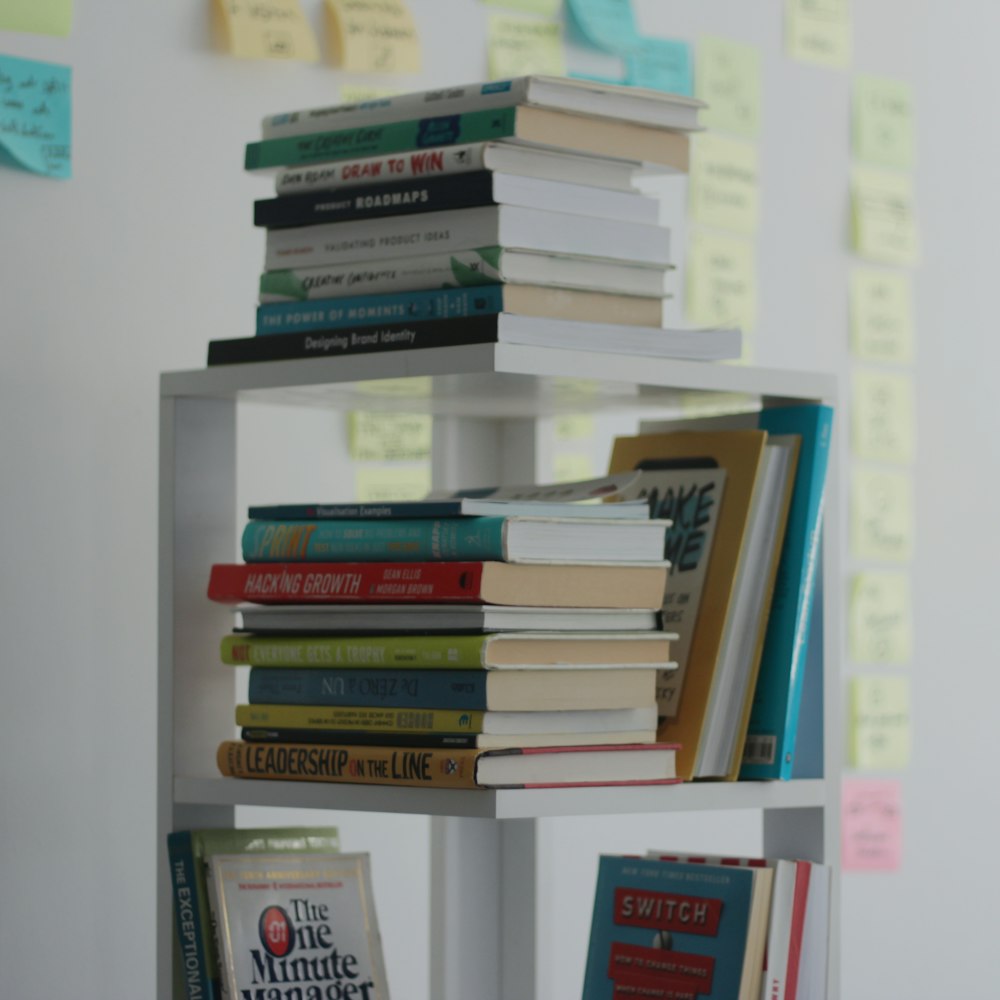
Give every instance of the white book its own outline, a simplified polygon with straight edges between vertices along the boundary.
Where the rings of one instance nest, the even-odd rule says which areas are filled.
[[[668,296],[669,267],[639,265],[602,258],[549,254],[517,249],[481,247],[447,253],[430,253],[408,257],[394,257],[355,264],[331,264],[314,267],[293,266],[277,271],[265,271],[260,278],[260,303],[316,300],[395,292],[425,290],[458,286],[457,274],[480,277],[483,283],[548,287],[661,299]]]
[[[555,76],[533,75],[504,80],[433,89],[356,103],[340,104],[268,115],[262,121],[262,139],[279,138],[365,125],[457,114],[473,111],[527,104],[679,130],[698,129],[698,112],[705,104],[695,99],[662,91]]]
[[[384,258],[494,246],[510,247],[554,254],[574,254],[662,266],[670,264],[670,230],[658,225],[603,219],[598,222],[588,216],[505,205],[495,205],[468,209],[267,230],[264,270],[356,263]]]
[[[281,196],[446,175],[455,175],[484,170],[627,192],[642,190],[667,177],[679,175],[669,167],[597,156],[588,156],[505,141],[439,147],[289,168],[282,171],[276,177],[276,193]]]

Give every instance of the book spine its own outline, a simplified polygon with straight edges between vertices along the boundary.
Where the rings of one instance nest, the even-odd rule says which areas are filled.
[[[369,125],[375,122],[420,117],[429,112],[449,114],[507,106],[518,103],[526,97],[526,79],[520,78],[465,86],[431,90],[347,104],[342,104],[271,115],[262,119],[262,135],[264,139],[284,138],[349,126]]]
[[[500,285],[483,285],[475,289],[460,288],[428,291],[410,291],[313,302],[276,303],[272,306],[260,306],[257,313],[257,336],[303,332],[322,332],[361,326],[397,322],[422,322],[466,318],[474,316],[494,316],[504,310],[505,289]]]
[[[217,754],[218,768],[225,777],[270,779],[428,787],[475,788],[478,751],[463,749],[415,749],[334,745],[250,743],[228,740],[220,744]]]
[[[211,567],[208,589],[209,599],[222,603],[252,602],[270,604],[292,603],[399,602],[475,602],[479,599],[483,567],[481,563],[455,562],[415,564],[402,569],[398,564],[363,563],[304,564],[300,563],[238,564],[216,564]]]
[[[482,732],[485,719],[484,711],[429,709],[376,708],[353,706],[316,706],[261,704],[241,704],[236,707],[235,722],[241,727],[309,730],[340,730],[419,734],[438,733],[463,733],[477,734]]]
[[[484,635],[429,636],[271,637],[252,635],[226,635],[221,642],[221,661],[226,664],[285,668],[340,667],[372,668],[447,669],[477,670],[482,668],[484,647],[488,641]]]
[[[478,743],[478,733],[408,733],[380,731],[317,729],[281,729],[254,727],[244,727],[241,731],[241,738],[246,742],[341,744],[356,746],[431,747],[477,748]]]
[[[245,152],[245,169],[250,171],[335,161],[366,156],[397,153],[463,143],[474,143],[506,138],[514,134],[516,126],[516,107],[509,106],[458,114],[423,118],[315,132],[304,135],[268,139],[247,144]]]
[[[248,699],[250,703],[273,704],[412,708],[486,709],[488,675],[485,671],[465,670],[417,670],[382,668],[367,669],[293,668],[274,668],[252,667],[249,676]]]
[[[254,204],[254,225],[268,229],[311,225],[458,209],[495,203],[492,171],[483,171],[462,176],[398,181],[342,192],[323,192],[258,200]]]
[[[301,359],[335,357],[402,350],[415,350],[498,342],[497,315],[485,315],[445,320],[431,320],[367,326],[360,324],[340,329],[287,333],[280,336],[210,340],[207,357],[208,366]]]
[[[218,996],[218,990],[210,975],[209,966],[210,928],[206,926],[204,916],[207,912],[207,901],[200,898],[197,870],[198,861],[193,851],[192,835],[188,830],[168,833],[167,844],[177,937],[180,955],[180,971],[184,997],[188,1000],[208,1000]]]
[[[766,748],[770,760],[749,758],[741,767],[741,779],[791,779],[808,640],[816,581],[816,566],[821,538],[823,502],[832,428],[832,410],[826,406],[762,411],[759,426],[773,434],[799,433],[802,439],[785,536],[781,552],[747,736],[748,748]]]
[[[357,187],[383,181],[412,179],[431,176],[448,176],[472,172],[484,169],[486,143],[475,143],[399,154],[357,158],[332,164],[289,169],[278,174],[275,185],[278,196],[301,194],[316,191]]]
[[[442,253],[498,244],[499,217],[496,205],[455,211],[426,213],[416,216],[393,216],[385,218],[268,230],[265,243],[265,271],[286,269],[290,264],[299,267],[316,267],[330,265],[356,265],[360,262],[394,256],[405,257],[421,255],[427,252]]]
[[[252,521],[245,527],[242,538],[242,555],[247,562],[318,561],[391,561],[406,562],[440,560],[504,560],[503,530],[506,519],[501,517],[464,517],[387,520],[303,521]]]
[[[352,264],[305,268],[290,268],[262,273],[259,284],[258,332],[272,332],[276,320],[284,322],[302,312],[309,316],[316,330],[339,324],[346,325],[359,320],[371,321],[412,320],[424,318],[424,299],[433,301],[434,293],[457,291],[464,287],[490,286],[503,280],[499,270],[501,248],[483,247],[469,250]],[[412,300],[401,297],[394,310],[385,308],[387,293],[411,293]],[[317,319],[320,305],[302,306],[307,300],[339,300],[322,304],[324,319]],[[450,315],[437,305],[430,318]],[[413,312],[400,312],[401,306],[413,307]],[[303,329],[300,322],[290,329]],[[412,293],[423,292],[421,297]]]

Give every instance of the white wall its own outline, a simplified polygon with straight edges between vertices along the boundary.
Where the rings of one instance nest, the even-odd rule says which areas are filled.
[[[0,387],[4,692],[0,708],[0,996],[16,1000],[65,996],[127,998],[152,994],[153,961],[157,373],[201,365],[209,338],[248,335],[263,243],[249,222],[252,199],[266,196],[266,182],[242,174],[242,149],[265,112],[331,101],[344,77],[330,67],[243,63],[217,55],[208,46],[208,0],[160,4],[81,0],[69,40],[0,34],[0,52],[70,64],[74,71],[74,179],[60,184],[5,170],[0,175],[0,325],[4,348]],[[993,332],[996,259],[992,221],[1000,215],[992,99],[1000,81],[994,50],[1000,15],[982,0],[935,5],[909,0],[856,0],[855,69],[906,78],[916,85],[920,152],[915,177],[925,254],[916,276],[918,339],[917,555],[913,562],[918,648],[913,667],[914,753],[904,779],[905,857],[899,875],[847,876],[844,885],[844,998],[992,996],[1000,977],[991,906],[999,879],[988,864],[956,878],[954,858],[988,859],[998,818],[989,747],[1000,690],[993,637],[998,536],[992,529],[998,450],[992,397],[1000,350]],[[849,75],[792,62],[783,55],[779,0],[634,0],[641,24],[648,32],[689,39],[711,32],[759,45],[764,55],[759,363],[849,372],[846,345],[848,123]],[[570,904],[580,927],[550,942],[566,966],[543,970],[546,996],[572,997],[591,874],[577,872],[598,849],[640,849],[654,844],[728,848],[729,827],[634,827],[603,820],[571,846],[562,821],[544,827],[545,870],[555,878],[542,910],[554,918]],[[413,86],[469,81],[485,76],[484,7],[475,0],[410,0],[425,42],[426,69]],[[427,826],[407,825],[397,854],[384,822],[344,818],[350,847],[371,836],[391,967],[421,971],[421,957],[406,953],[406,910],[381,888],[423,864]],[[601,58],[576,52],[574,68],[600,69]],[[396,978],[397,996],[420,997]]]

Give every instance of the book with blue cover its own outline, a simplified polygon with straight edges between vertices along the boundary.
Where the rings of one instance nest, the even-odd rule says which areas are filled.
[[[606,855],[600,858],[582,1000],[619,1000],[626,997],[685,998],[692,1000],[760,1000],[769,906],[773,872],[766,868],[734,867],[716,868],[698,864]]]

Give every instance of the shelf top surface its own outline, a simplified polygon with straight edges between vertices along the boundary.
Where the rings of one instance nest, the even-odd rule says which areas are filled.
[[[340,408],[367,407],[508,416],[562,412],[570,409],[675,405],[682,394],[724,393],[792,400],[834,400],[838,386],[834,375],[716,363],[685,361],[501,344],[487,344],[355,356],[221,366],[197,370],[165,373],[160,377],[162,398],[236,399],[244,401]]]

